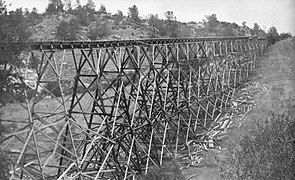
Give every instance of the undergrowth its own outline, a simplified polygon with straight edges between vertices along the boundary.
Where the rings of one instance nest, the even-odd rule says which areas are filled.
[[[253,130],[240,141],[240,148],[229,148],[227,155],[227,161],[222,163],[221,167],[220,176],[225,179],[252,180],[290,180],[295,179],[295,121],[286,115],[273,115],[262,124],[257,124]]]

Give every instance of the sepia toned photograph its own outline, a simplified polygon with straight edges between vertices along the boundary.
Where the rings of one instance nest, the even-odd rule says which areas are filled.
[[[126,0],[0,0],[0,180],[269,180],[295,180],[295,0]]]

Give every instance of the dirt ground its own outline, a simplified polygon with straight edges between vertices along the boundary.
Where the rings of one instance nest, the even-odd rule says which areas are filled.
[[[191,167],[183,171],[183,172],[188,180],[218,180],[223,179],[218,175],[221,173],[219,168],[220,164],[219,162],[225,160],[225,155],[228,145],[239,145],[239,140],[253,128],[256,122],[264,122],[273,112],[278,113],[288,113],[295,121],[295,38],[289,39],[278,42],[268,48],[264,56],[259,61],[255,74],[250,81],[254,83],[259,91],[254,96],[256,105],[243,119],[243,124],[237,129],[237,122],[234,120],[232,128],[228,131],[228,137],[222,143],[223,148],[221,151],[215,150],[209,150],[205,155],[204,160],[199,167]]]

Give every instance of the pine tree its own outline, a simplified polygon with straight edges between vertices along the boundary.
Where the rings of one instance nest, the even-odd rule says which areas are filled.
[[[49,0],[49,2],[48,6],[46,10],[46,13],[50,14],[54,14],[59,12],[63,12],[64,10],[64,3],[60,0]]]
[[[140,22],[141,21],[139,17],[139,13],[138,9],[136,5],[132,5],[134,6],[128,8],[128,14],[129,18],[133,19],[135,22]]]
[[[20,68],[24,65],[22,60],[20,57],[21,52],[26,48],[25,43],[28,39],[29,35],[23,14],[23,12],[20,8],[15,11],[7,12],[6,6],[4,1],[0,0],[0,55],[0,107],[5,105],[7,99],[4,97],[6,93],[18,93],[20,88],[24,87],[21,81],[22,78],[20,74],[18,73]],[[0,179],[8,179],[9,172],[8,171],[9,163],[5,155],[0,152]],[[0,143],[6,130],[4,126],[2,126],[0,118]]]

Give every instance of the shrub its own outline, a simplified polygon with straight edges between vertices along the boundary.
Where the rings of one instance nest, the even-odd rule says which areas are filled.
[[[229,36],[235,36],[235,34],[232,28],[231,28],[227,26],[222,30],[222,35],[226,37]]]
[[[136,5],[132,5],[134,6],[128,8],[128,15],[133,21],[137,23],[141,22],[141,19],[139,17],[139,13],[138,9]]]
[[[114,25],[119,25],[121,21],[120,19],[116,18],[114,20]]]
[[[49,0],[49,3],[47,8],[46,9],[46,13],[51,14],[57,13],[59,12],[63,12],[64,10],[64,3],[60,0]]]
[[[76,33],[79,28],[78,24],[76,19],[71,19],[70,22],[62,21],[57,28],[56,38],[60,40],[76,40],[77,38]]]
[[[245,136],[240,143],[240,149],[232,148],[228,155],[228,160],[226,164],[222,164],[221,172],[221,177],[228,179],[277,179],[284,179],[289,180],[294,179],[295,175],[295,135],[295,121],[292,122],[290,117],[286,115],[273,115],[263,124],[257,124],[255,129]]]
[[[98,21],[90,27],[89,35],[89,39],[91,40],[95,40],[105,37],[110,34],[110,29],[108,25],[107,24],[100,21]]]

